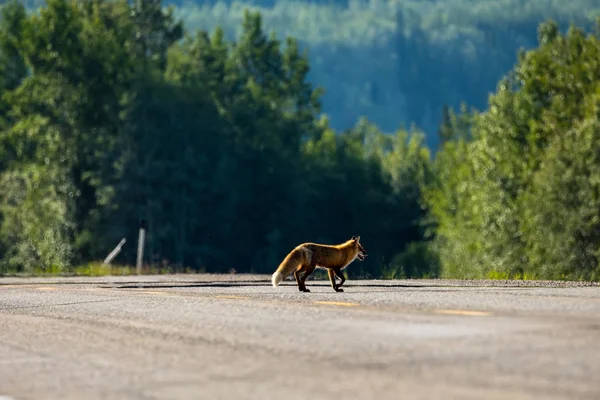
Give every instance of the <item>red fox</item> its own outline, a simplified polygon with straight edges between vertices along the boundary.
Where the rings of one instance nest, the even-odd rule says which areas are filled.
[[[328,245],[312,243],[304,243],[299,245],[295,248],[286,256],[272,276],[271,280],[274,287],[278,286],[280,282],[293,272],[299,290],[303,292],[310,292],[305,285],[306,278],[317,268],[327,269],[332,288],[337,292],[343,292],[342,284],[346,281],[341,271],[356,259],[363,261],[367,255],[367,253],[360,243],[360,236],[353,236],[349,241],[336,245]],[[338,286],[336,282],[335,276],[339,277],[341,281]]]

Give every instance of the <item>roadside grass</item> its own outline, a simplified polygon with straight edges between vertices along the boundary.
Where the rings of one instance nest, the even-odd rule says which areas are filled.
[[[493,270],[488,273],[486,278],[492,280],[539,280],[535,276],[524,272],[520,272],[512,275],[507,272],[503,271],[497,271]]]
[[[100,276],[124,276],[137,275],[136,267],[131,265],[107,265],[100,262],[92,262],[75,266],[68,268],[53,267],[44,269],[36,267],[26,271],[6,268],[0,268],[0,277],[58,277],[81,276],[97,277]],[[186,267],[166,266],[163,265],[159,266],[144,266],[141,272],[145,275],[189,274],[198,272]]]

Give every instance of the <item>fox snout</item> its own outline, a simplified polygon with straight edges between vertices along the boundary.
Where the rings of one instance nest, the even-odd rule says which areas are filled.
[[[360,236],[352,236],[351,240],[355,242],[355,244],[358,248],[358,252],[357,257],[358,260],[363,261],[368,254],[367,252],[360,243],[359,240],[360,240]]]
[[[361,261],[363,261],[366,257],[369,254],[362,248],[361,248],[358,253],[357,258]]]

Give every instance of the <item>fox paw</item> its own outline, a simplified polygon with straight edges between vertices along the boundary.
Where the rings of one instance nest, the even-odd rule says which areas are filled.
[[[338,292],[343,292],[345,291],[341,288],[336,288],[335,291]]]

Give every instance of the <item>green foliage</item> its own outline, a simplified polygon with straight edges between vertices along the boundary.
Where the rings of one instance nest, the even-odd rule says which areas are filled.
[[[382,276],[387,279],[406,279],[423,278],[427,279],[439,277],[440,272],[438,255],[432,248],[428,242],[421,241],[419,242],[413,242],[407,245],[405,251],[393,257],[388,265],[382,266]]]
[[[430,1],[410,0],[381,2],[376,0],[340,1],[255,0],[229,1],[167,0],[162,6],[173,5],[172,15],[182,20],[191,34],[220,29],[227,40],[235,40],[243,35],[246,9],[259,12],[266,32],[274,32],[283,43],[288,36],[296,38],[300,48],[307,50],[310,60],[309,81],[327,89],[321,98],[324,112],[328,114],[331,126],[338,131],[348,129],[362,116],[366,116],[385,132],[394,132],[400,123],[414,123],[427,133],[426,142],[431,149],[438,149],[438,138],[435,134],[446,103],[457,109],[462,101],[481,109],[486,106],[488,92],[493,91],[498,80],[515,65],[519,48],[531,49],[536,46],[536,31],[538,24],[548,19],[555,19],[562,28],[571,22],[588,29],[600,12],[597,0],[538,0],[534,1],[512,0],[489,0],[483,1],[461,0]],[[135,10],[136,4],[149,4],[148,10],[154,10],[158,0],[133,3],[133,11],[142,26],[141,32],[163,22],[153,21],[142,12]],[[30,9],[46,5],[43,0],[22,0]],[[128,49],[156,39],[150,38],[125,42]],[[173,26],[159,35],[180,35],[181,26]]]
[[[343,130],[354,125],[360,116],[366,116],[386,132],[394,132],[400,123],[415,123],[428,134],[426,142],[431,149],[439,147],[435,131],[440,122],[444,103],[458,108],[462,101],[481,109],[486,106],[488,92],[493,91],[498,80],[515,65],[519,48],[531,49],[536,46],[536,31],[538,24],[548,19],[554,19],[563,27],[571,22],[588,29],[600,11],[596,0],[538,0],[534,1],[512,0],[490,0],[482,1],[460,0],[431,1],[415,0],[391,1],[362,0],[356,1],[294,1],[276,0],[210,1],[174,1],[178,6],[175,11],[191,31],[221,27],[228,38],[232,39],[241,35],[245,8],[260,12],[266,29],[275,32],[279,37],[294,36],[310,55],[311,67],[310,80],[327,89],[323,97],[323,111],[328,114],[333,128]]]
[[[50,0],[37,14],[13,13],[0,44],[26,65],[27,74],[4,86],[6,124],[0,132],[3,157],[0,242],[7,268],[31,271],[56,271],[55,265],[70,273],[76,264],[86,265],[105,256],[123,236],[129,239],[117,262],[134,263],[137,228],[141,219],[148,222],[146,261],[153,266],[170,265],[172,269],[223,272],[233,268],[240,272],[271,272],[292,247],[303,241],[340,242],[357,233],[363,236],[372,256],[355,270],[365,276],[380,276],[380,266],[404,248],[404,244],[421,239],[419,189],[428,172],[429,154],[423,147],[423,135],[401,132],[392,139],[365,121],[338,135],[330,128],[326,118],[320,118],[322,90],[308,82],[309,62],[295,39],[265,34],[261,14],[246,12],[241,23],[242,30],[236,41],[227,41],[222,30],[185,32],[170,10],[160,8],[156,2]],[[100,273],[94,267],[75,273]]]
[[[20,2],[5,3],[0,21],[0,272],[85,274],[132,273],[130,268],[115,269],[97,264],[125,236],[128,240],[116,263],[133,265],[139,221],[148,221],[146,261],[152,271],[272,272],[288,251],[301,242],[339,243],[358,233],[370,256],[345,272],[354,277],[418,277],[599,279],[600,217],[600,164],[597,134],[600,129],[600,38],[573,26],[564,34],[555,21],[538,26],[536,49],[519,53],[517,65],[501,80],[483,113],[465,106],[497,72],[481,71],[476,57],[490,58],[505,66],[511,61],[505,46],[463,47],[464,43],[499,44],[500,21],[513,21],[509,32],[518,32],[519,43],[542,10],[526,5],[521,19],[507,10],[502,18],[492,19],[495,5],[516,5],[508,0],[474,6],[472,11],[440,13],[435,2],[407,2],[402,9],[396,3],[347,6],[349,15],[362,9],[366,17],[387,14],[389,34],[378,51],[398,54],[387,75],[374,72],[390,63],[377,57],[364,57],[366,45],[354,54],[372,63],[369,106],[374,111],[382,102],[394,109],[394,134],[386,134],[366,116],[340,132],[322,111],[323,90],[309,81],[323,73],[318,60],[311,64],[302,40],[264,32],[274,14],[243,11],[233,40],[230,27],[186,30],[173,9],[162,7],[159,1],[49,0],[35,13],[27,14]],[[350,102],[362,98],[339,78],[355,60],[331,52],[332,89],[344,115]],[[426,136],[420,128],[397,129],[398,117],[408,123],[416,115],[438,129],[437,137]],[[350,50],[346,24],[337,31],[344,36],[336,45]],[[454,47],[467,62],[441,57]],[[441,146],[433,161],[427,144],[434,142]],[[549,1],[550,13],[570,7]],[[273,7],[297,9],[299,3],[288,2]],[[314,4],[315,10],[330,10],[340,6]],[[440,69],[446,69],[448,78],[439,83]],[[574,10],[573,19],[589,20]],[[452,32],[443,21],[457,22]],[[457,0],[452,7],[465,7]]]
[[[476,117],[472,126],[473,140],[465,143],[462,139],[446,142],[436,161],[437,177],[435,186],[431,186],[426,198],[437,226],[435,245],[439,253],[445,275],[475,277],[499,276],[568,279],[598,279],[596,222],[597,216],[595,178],[597,163],[596,149],[592,137],[597,134],[597,85],[594,77],[600,73],[600,41],[597,37],[572,26],[566,34],[559,33],[555,22],[540,25],[539,48],[523,54],[513,72],[500,82],[497,93],[490,98],[489,110]]]
[[[600,149],[597,136],[600,131],[598,102],[599,98],[596,93],[589,101],[592,108],[592,115],[575,124],[567,131],[554,137],[547,146],[546,153],[540,166],[532,178],[531,189],[523,196],[522,205],[524,217],[523,233],[528,259],[528,272],[533,275],[552,279],[575,279],[600,280],[599,254],[600,234],[599,196],[600,190]]]
[[[31,272],[35,269],[46,271],[60,271],[70,265],[72,248],[71,242],[72,222],[69,207],[73,193],[69,183],[65,181],[61,169],[51,165],[43,167],[32,164],[22,165],[19,170],[9,170],[3,174],[0,186],[3,194],[0,209],[2,220],[0,235],[5,250],[2,261],[3,269]]]

